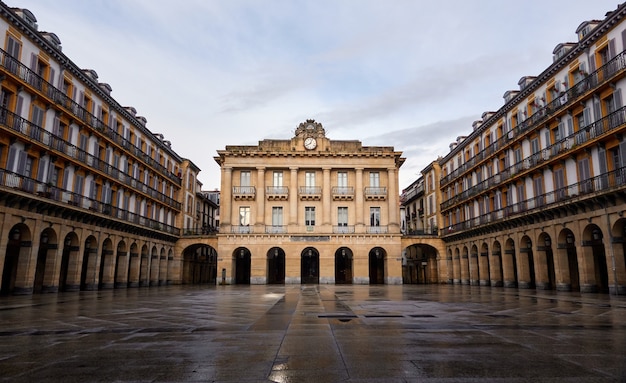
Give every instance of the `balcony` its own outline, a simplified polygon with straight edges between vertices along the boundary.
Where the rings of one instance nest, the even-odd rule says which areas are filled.
[[[283,234],[287,232],[287,226],[283,225],[266,225],[265,228],[265,233],[268,234]]]
[[[450,198],[441,204],[441,208],[442,212],[461,203],[466,202],[468,198],[472,197],[484,191],[506,182],[514,177],[518,177],[523,173],[532,172],[536,167],[545,166],[545,162],[566,156],[571,152],[593,144],[599,139],[620,128],[626,123],[626,107],[622,107],[616,111],[596,121],[547,147],[523,160],[512,165],[495,175],[481,182],[457,195]]]
[[[387,188],[385,187],[366,187],[364,191],[365,196],[365,200],[370,201],[382,201],[386,199],[387,195]]]
[[[353,187],[343,186],[336,186],[332,187],[331,192],[333,200],[338,201],[352,201],[354,198],[354,189]]]
[[[299,190],[299,196],[300,200],[307,201],[319,201],[321,200],[322,192],[322,188],[318,186],[306,186],[304,187],[300,187]]]
[[[337,226],[333,226],[333,233],[338,234],[354,234],[355,230],[355,226],[351,225],[350,226],[346,225],[335,225]]]
[[[280,186],[268,186],[265,191],[267,200],[270,201],[288,201],[289,191],[288,187]]]
[[[388,232],[388,226],[367,226],[366,229],[367,233],[370,234],[387,234]]]
[[[88,167],[101,172],[111,177],[121,183],[144,193],[157,200],[177,210],[181,210],[181,203],[167,196],[155,189],[144,184],[140,181],[126,174],[118,169],[55,135],[44,129],[31,123],[27,120],[3,108],[0,108],[0,125],[9,129],[15,134],[19,134],[23,135],[25,140],[35,142],[45,148],[59,152],[70,157],[80,163]]]
[[[238,234],[250,234],[254,232],[253,227],[249,225],[232,225],[231,228],[231,233]]]
[[[177,185],[181,186],[181,179],[175,174],[167,169],[154,159],[150,157],[139,148],[132,144],[125,138],[96,117],[65,94],[62,91],[46,81],[35,72],[10,55],[5,51],[0,49],[0,66],[4,67],[10,74],[18,78],[48,98],[51,104],[55,104],[65,109],[69,114],[74,116],[84,123],[90,126],[95,130],[106,136],[114,142],[127,150],[159,172]],[[117,113],[125,114],[127,112],[121,109]],[[131,120],[135,117],[129,116]],[[112,107],[116,103],[111,103]]]
[[[255,200],[256,196],[256,188],[253,186],[233,186],[232,191],[234,200],[241,201],[250,201]]]
[[[616,82],[623,74],[626,67],[626,51],[618,54],[610,61],[572,86],[549,103],[539,109],[533,114],[513,128],[488,147],[468,161],[447,175],[441,178],[439,186],[443,187],[471,169],[491,154],[510,146],[515,141],[521,137],[525,137],[523,133],[532,131],[535,128],[544,124],[546,120],[556,115],[569,107],[579,101],[582,96],[596,90],[602,86],[610,82]],[[487,120],[484,125],[486,126]]]
[[[448,227],[444,234],[453,234],[472,229],[477,229],[489,225],[540,212],[544,214],[551,209],[566,206],[570,209],[573,203],[587,198],[591,198],[614,192],[621,190],[622,193],[626,186],[626,166],[622,168],[602,174],[598,176],[570,185],[505,207],[455,224]]]
[[[109,220],[107,224],[123,230],[134,232],[141,230],[154,230],[176,236],[180,236],[180,229],[126,210],[121,209],[108,203],[104,203],[64,189],[41,182],[37,180],[4,170],[0,170],[0,187],[13,194],[10,199],[19,198],[19,194],[23,193],[21,198],[39,201],[41,206],[48,205],[60,206],[64,204],[77,212],[81,210],[85,213],[96,214],[100,217]],[[117,219],[117,221],[110,220]]]

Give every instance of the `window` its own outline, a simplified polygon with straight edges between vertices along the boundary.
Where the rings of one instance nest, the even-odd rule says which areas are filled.
[[[283,224],[283,208],[281,207],[272,207],[272,226],[282,226]]]
[[[557,198],[560,199],[565,197],[565,181],[563,168],[559,168],[554,171],[555,193],[556,191]]]
[[[315,193],[315,184],[316,186],[315,179],[315,172],[308,172],[308,170],[305,174],[305,183],[306,193]]]
[[[21,45],[17,39],[10,35],[7,35],[7,52],[11,57],[5,64],[8,68],[13,73],[17,72],[19,66],[18,61],[19,63]]]
[[[533,154],[535,154],[539,152],[539,139],[540,138],[536,137],[531,140],[532,155]]]
[[[305,207],[305,225],[308,226],[315,226],[315,207]]]
[[[370,226],[376,227],[380,226],[380,208],[378,207],[371,207],[370,210]]]
[[[338,172],[337,177],[337,186],[341,188],[344,188],[348,186],[347,179],[348,175],[347,172]]]
[[[248,206],[243,206],[239,208],[239,225],[242,226],[249,226],[250,224],[250,207]]]
[[[378,172],[371,172],[369,173],[370,177],[370,187],[379,187],[380,185],[380,176]]]
[[[283,172],[281,171],[274,171],[273,174],[273,186],[276,187],[282,187],[283,185]]]
[[[349,226],[348,225],[348,207],[338,207],[338,226],[343,227]]]
[[[538,177],[533,180],[534,193],[536,202],[536,205],[542,205],[544,201],[543,200],[543,177]]]

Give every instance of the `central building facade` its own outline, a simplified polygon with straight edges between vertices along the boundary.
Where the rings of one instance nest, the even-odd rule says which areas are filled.
[[[293,138],[280,140],[270,139],[260,141],[257,146],[228,146],[214,158],[221,168],[221,184],[220,231],[218,235],[218,282],[228,284],[402,284],[401,236],[398,203],[398,171],[405,159],[392,147],[369,147],[356,140],[330,140],[321,124],[313,120],[308,120],[298,125]]]

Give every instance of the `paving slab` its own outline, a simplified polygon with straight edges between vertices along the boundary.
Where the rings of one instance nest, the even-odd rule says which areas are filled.
[[[250,286],[173,286],[22,296],[0,296],[0,381],[15,382],[344,382],[352,383],[449,382],[626,382],[626,297],[604,295],[467,286],[433,285],[366,286],[360,285],[254,285]]]

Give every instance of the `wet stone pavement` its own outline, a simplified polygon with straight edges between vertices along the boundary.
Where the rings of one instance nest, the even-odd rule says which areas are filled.
[[[372,286],[288,285],[284,286],[228,286],[194,287],[178,286],[27,296],[0,296],[0,381],[25,382],[420,382],[626,382],[626,297],[466,286]]]

